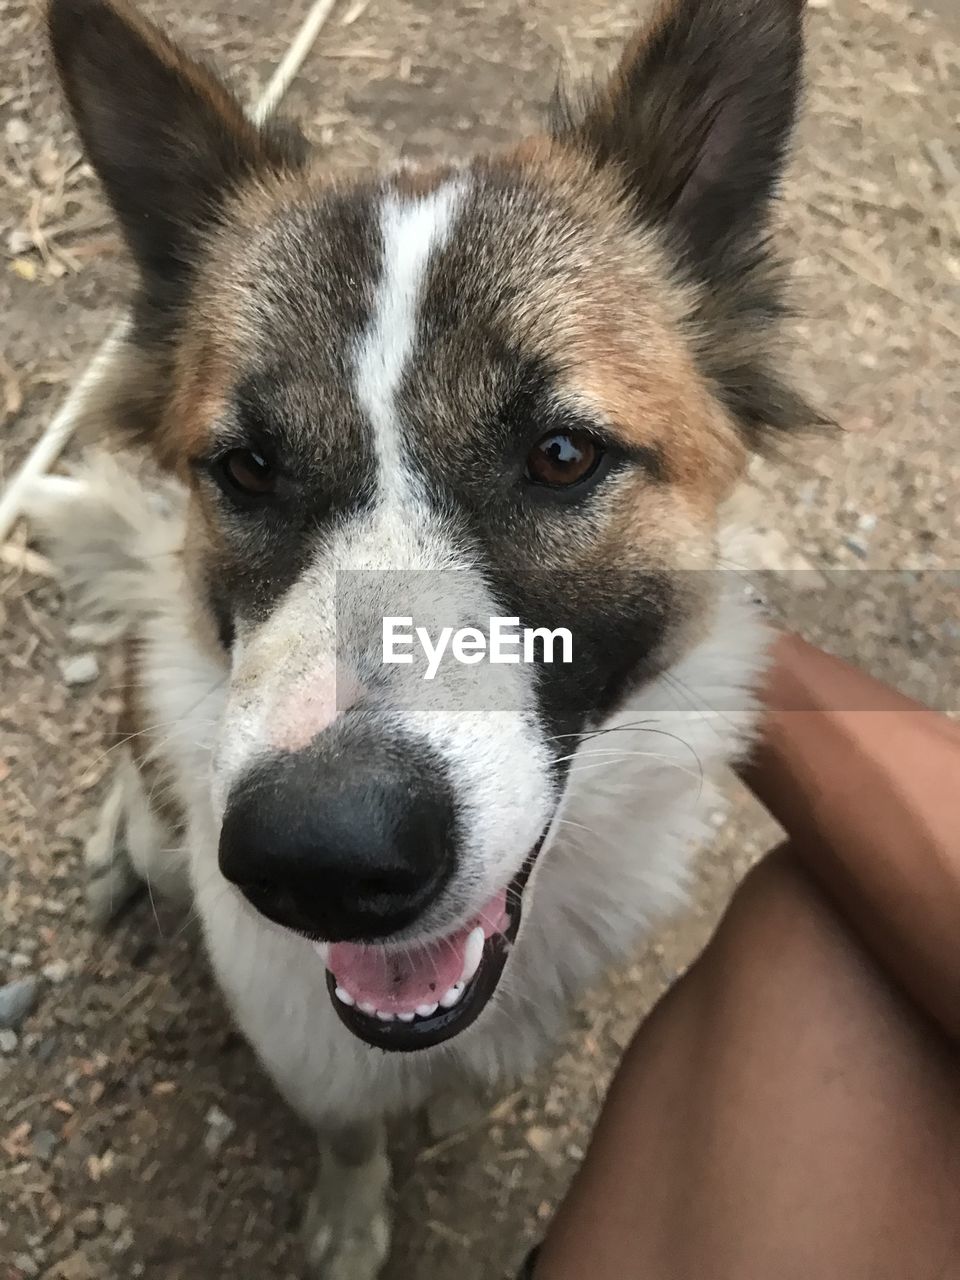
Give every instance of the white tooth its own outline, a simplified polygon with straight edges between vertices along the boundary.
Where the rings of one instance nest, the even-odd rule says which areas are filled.
[[[470,981],[477,971],[482,958],[485,938],[482,926],[478,926],[470,933],[466,944],[463,970],[460,981],[464,984]]]
[[[341,987],[337,986],[335,990],[336,997],[343,1003],[348,1006],[354,1006],[356,1002],[350,994]]]
[[[445,993],[440,1000],[440,1005],[445,1008],[451,1008],[459,1001],[464,989],[464,983],[458,982]]]
[[[377,1019],[386,1022],[392,1022],[396,1016],[392,1012],[376,1010],[376,1015]]]
[[[359,1007],[360,1011],[370,1016],[376,1015],[376,1006],[369,1002],[361,1002],[358,1007]]]
[[[398,1013],[397,1018],[401,1021],[407,1023],[412,1022],[415,1018],[415,1013],[411,1012],[407,1013]]]
[[[432,1016],[437,1011],[438,1003],[434,1002],[435,1003],[425,1004],[416,1007],[416,1015],[424,1018]]]

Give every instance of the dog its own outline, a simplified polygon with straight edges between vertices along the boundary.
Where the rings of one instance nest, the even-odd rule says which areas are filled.
[[[782,272],[769,244],[770,218],[797,108],[802,64],[802,0],[668,0],[634,36],[609,82],[573,100],[558,93],[543,134],[488,155],[339,182],[314,165],[303,135],[288,121],[254,125],[218,77],[121,0],[50,0],[49,37],[67,102],[136,265],[138,284],[106,378],[87,410],[109,440],[73,473],[39,483],[32,509],[88,610],[124,634],[129,671],[121,760],[88,849],[91,912],[104,921],[140,881],[187,898],[199,916],[211,962],[237,1022],[284,1097],[320,1134],[320,1176],[306,1217],[308,1266],[328,1280],[375,1277],[390,1247],[384,1119],[466,1085],[485,1087],[531,1072],[555,1044],[571,1004],[684,898],[693,852],[708,837],[718,778],[751,739],[768,630],[739,576],[722,572],[731,504],[754,455],[818,420],[781,374],[777,322],[784,307]],[[412,661],[385,662],[381,631],[386,618],[470,624],[499,618],[573,636],[573,660],[461,661],[428,680]]]

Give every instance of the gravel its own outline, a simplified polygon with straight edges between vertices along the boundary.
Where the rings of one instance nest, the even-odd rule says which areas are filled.
[[[95,1263],[85,1250],[77,1250],[55,1266],[50,1273],[51,1280],[93,1280],[99,1280],[107,1274],[99,1264]]]
[[[17,1031],[25,1019],[32,1011],[36,1003],[39,985],[36,976],[30,975],[10,981],[0,988],[0,1030]]]
[[[95,655],[91,653],[83,653],[62,660],[59,664],[64,682],[69,686],[81,686],[93,682],[99,674],[99,664]]]
[[[207,1131],[204,1137],[204,1148],[210,1157],[216,1157],[235,1132],[236,1124],[220,1107],[214,1105],[208,1111],[205,1117]]]
[[[54,985],[58,985],[64,982],[70,973],[70,966],[68,962],[62,959],[46,964],[41,970],[43,977],[50,983]]]
[[[88,1206],[77,1214],[73,1221],[73,1227],[77,1235],[83,1238],[89,1238],[94,1236],[98,1233],[100,1226],[100,1214],[97,1208],[93,1206]]]
[[[127,1210],[121,1205],[113,1204],[105,1207],[102,1216],[103,1224],[106,1230],[114,1234],[120,1233],[127,1223],[128,1217]]]
[[[53,1156],[59,1144],[58,1136],[48,1129],[43,1129],[34,1134],[32,1141],[33,1151],[40,1160],[48,1163]]]

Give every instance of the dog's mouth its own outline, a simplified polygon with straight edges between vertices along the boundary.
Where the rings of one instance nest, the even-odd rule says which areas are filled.
[[[376,1048],[396,1052],[411,1052],[439,1045],[461,1033],[479,1017],[496,990],[520,926],[524,890],[543,841],[542,837],[519,873],[468,922],[446,936],[426,943],[392,947],[338,943],[325,948],[327,968],[326,980],[332,1003],[342,1023],[359,1039]]]

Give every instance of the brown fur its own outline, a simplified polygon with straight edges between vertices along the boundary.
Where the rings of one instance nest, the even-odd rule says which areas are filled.
[[[557,389],[574,403],[585,404],[626,441],[660,451],[666,478],[707,512],[728,494],[746,466],[747,453],[734,424],[708,391],[683,329],[698,305],[699,289],[677,277],[657,234],[634,227],[616,181],[598,181],[582,154],[544,137],[525,142],[497,162],[506,168],[515,166],[526,180],[543,185],[545,199],[561,192],[579,222],[594,229],[592,252],[581,251],[578,274],[560,286],[551,278],[546,296],[525,298],[524,333],[561,371]],[[529,312],[542,318],[541,324],[527,322]],[[559,311],[567,321],[559,330],[555,318]]]
[[[421,169],[405,166],[391,176],[390,183],[392,188],[400,198],[412,199],[421,198],[431,193],[452,176],[451,166],[441,166]]]

